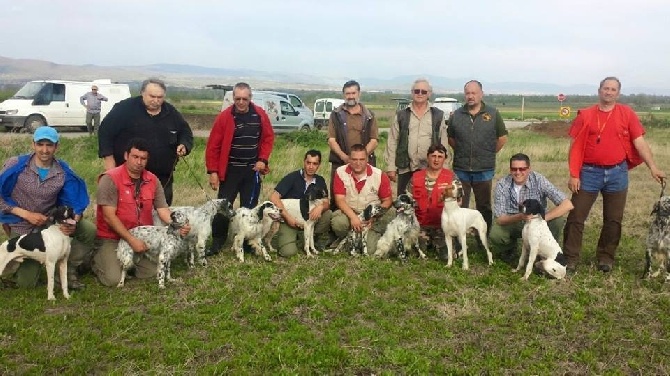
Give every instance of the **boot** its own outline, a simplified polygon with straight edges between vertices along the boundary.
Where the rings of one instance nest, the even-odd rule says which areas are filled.
[[[224,238],[217,237],[213,237],[212,240],[210,248],[206,249],[205,251],[205,255],[206,257],[210,257],[215,255],[219,253],[223,247],[225,240]]]
[[[79,290],[84,289],[86,285],[78,280],[78,276],[76,271],[76,267],[72,267],[68,266],[67,278],[68,282],[68,290]],[[54,281],[56,287],[60,286],[60,275],[57,269],[54,277]]]

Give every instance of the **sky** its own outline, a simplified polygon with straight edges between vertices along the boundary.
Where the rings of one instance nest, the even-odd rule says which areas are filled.
[[[405,75],[416,76],[433,75],[451,78],[478,79],[483,82],[534,82],[567,85],[596,84],[606,76],[614,75],[620,78],[624,86],[638,86],[668,89],[670,85],[670,2],[666,0],[561,0],[488,0],[459,2],[447,0],[350,0],[328,1],[306,0],[191,1],[119,0],[83,1],[61,0],[42,1],[24,0],[0,0],[0,56],[46,60],[61,64],[138,65],[164,63],[313,75],[322,77],[371,78],[386,79]]]

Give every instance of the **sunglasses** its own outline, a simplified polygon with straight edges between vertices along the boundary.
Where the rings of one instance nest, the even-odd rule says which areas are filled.
[[[528,167],[510,167],[510,171],[513,172],[524,172],[528,170]]]
[[[234,101],[242,101],[246,102],[250,100],[249,98],[237,97],[236,98],[235,96]]]
[[[428,94],[428,91],[427,90],[419,89],[414,89],[413,92],[415,94],[420,95],[418,94],[424,95]]]

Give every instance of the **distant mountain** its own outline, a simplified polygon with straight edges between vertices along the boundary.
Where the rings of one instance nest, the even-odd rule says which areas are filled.
[[[299,90],[339,90],[347,78],[331,77],[240,69],[218,68],[179,64],[156,64],[140,66],[101,66],[89,64],[83,65],[70,65],[32,59],[16,59],[0,56],[0,84],[22,84],[29,80],[47,79],[91,80],[105,78],[118,82],[137,83],[149,77],[158,77],[165,80],[169,85],[187,87],[203,87],[209,84],[232,84],[243,80],[250,83],[254,88],[263,89],[281,88]],[[414,80],[418,77],[425,77],[430,81],[436,93],[461,93],[463,85],[468,78],[448,78],[437,75],[417,75],[404,75],[386,79],[368,77],[359,79],[363,90],[379,90],[406,93]],[[559,93],[583,95],[593,95],[596,91],[595,84],[565,85],[525,82],[483,82],[485,93],[497,94],[553,95]],[[670,89],[662,89],[643,87],[627,87],[626,94],[641,93],[663,95],[670,95]]]

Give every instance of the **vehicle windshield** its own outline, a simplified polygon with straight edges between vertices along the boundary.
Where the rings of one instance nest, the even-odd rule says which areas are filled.
[[[28,82],[13,96],[10,98],[15,99],[33,99],[47,83],[45,82]]]

